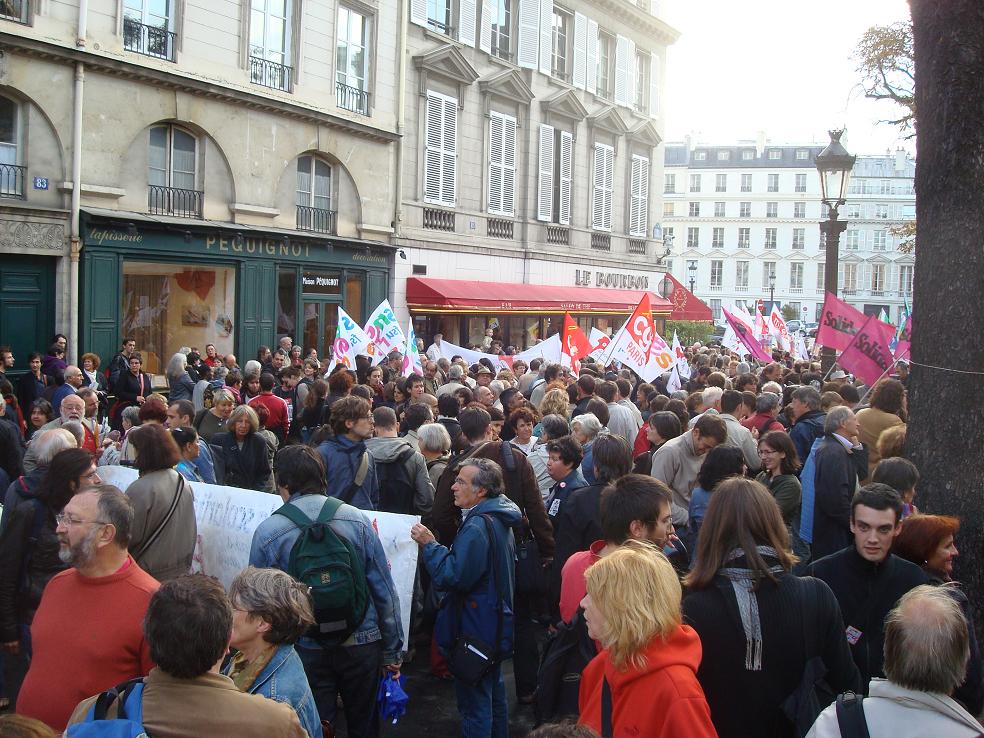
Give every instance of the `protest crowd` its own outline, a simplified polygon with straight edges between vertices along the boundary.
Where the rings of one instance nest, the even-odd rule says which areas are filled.
[[[878,370],[848,360],[859,334],[884,330],[867,320],[822,330],[817,340],[842,352],[840,365],[828,374],[782,330],[770,351],[743,317],[728,315],[732,335],[721,345],[680,346],[657,335],[646,298],[618,333],[594,344],[569,318],[561,334],[519,354],[493,340],[471,349],[388,330],[351,331],[326,363],[286,338],[248,360],[188,346],[173,354],[161,389],[143,372],[139,345],[127,338],[113,358],[83,354],[80,367],[65,365],[65,337],[26,359],[29,370],[13,384],[4,374],[25,359],[1,348],[0,649],[28,669],[16,699],[0,685],[0,736],[101,736],[100,724],[127,719],[150,736],[373,736],[408,709],[400,670],[409,659],[424,660],[434,678],[452,680],[463,737],[510,735],[509,705],[535,714],[534,736],[822,738],[841,736],[981,736],[984,680],[967,597],[952,577],[961,520],[919,512],[917,467],[905,457],[907,364],[898,349],[884,361],[865,339],[863,357]],[[272,514],[251,524],[248,556],[227,583],[212,577],[198,550],[210,547],[197,504],[214,484],[275,501]],[[401,585],[376,520],[387,513],[406,523],[398,535],[417,555],[414,582]],[[510,660],[516,695],[507,696],[502,667]],[[118,489],[121,466],[134,480]]]

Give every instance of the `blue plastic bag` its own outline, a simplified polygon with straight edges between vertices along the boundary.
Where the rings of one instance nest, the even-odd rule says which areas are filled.
[[[401,674],[398,678],[393,672],[382,677],[377,694],[381,720],[388,720],[395,725],[399,719],[406,713],[406,707],[409,699],[404,689],[406,677]]]

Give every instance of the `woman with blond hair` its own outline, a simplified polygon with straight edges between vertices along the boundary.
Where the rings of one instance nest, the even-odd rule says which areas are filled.
[[[579,693],[580,724],[588,726],[601,735],[663,737],[711,738],[716,735],[708,705],[696,675],[702,652],[700,640],[692,628],[681,623],[681,586],[672,566],[663,554],[651,546],[640,542],[629,542],[602,558],[586,571],[587,594],[582,602],[589,635],[604,647],[584,670]]]
[[[541,402],[538,409],[542,418],[552,414],[562,417],[569,425],[572,411],[567,392],[561,389],[550,389],[544,396]],[[534,435],[539,435],[539,425],[534,430]]]
[[[211,442],[222,459],[224,468],[224,485],[269,492],[272,470],[267,449],[267,442],[260,433],[260,422],[256,411],[248,405],[240,405],[231,412],[226,425],[227,431],[216,435]]]
[[[706,656],[696,673],[713,714],[714,725],[720,738],[789,738],[805,734],[816,715],[787,714],[784,704],[801,703],[823,675],[834,693],[860,689],[860,677],[846,641],[840,607],[831,589],[823,581],[810,577],[799,578],[789,573],[796,560],[790,549],[789,533],[776,499],[762,483],[737,476],[718,483],[708,505],[698,539],[695,565],[685,579],[684,617],[700,637]]]

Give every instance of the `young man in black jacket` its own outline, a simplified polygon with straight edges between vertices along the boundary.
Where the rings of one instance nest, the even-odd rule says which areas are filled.
[[[853,496],[850,529],[853,536],[853,545],[812,563],[809,574],[825,581],[833,591],[840,605],[845,625],[845,634],[866,691],[871,678],[883,676],[884,620],[904,593],[929,581],[927,575],[916,565],[890,553],[892,543],[901,530],[902,499],[895,490],[885,484],[875,483],[862,488]]]

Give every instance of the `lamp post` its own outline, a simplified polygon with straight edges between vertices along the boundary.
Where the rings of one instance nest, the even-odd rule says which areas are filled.
[[[825,275],[825,291],[836,296],[837,290],[840,234],[846,229],[847,223],[838,219],[838,207],[846,202],[846,197],[849,182],[856,157],[849,154],[840,141],[844,130],[829,130],[830,143],[816,158],[815,163],[820,177],[821,193],[821,200],[829,209],[827,220],[820,222],[820,229],[826,240]],[[836,351],[832,348],[824,347],[822,353],[822,371],[827,374],[836,360]]]
[[[775,272],[770,272],[769,277],[770,301],[769,309],[770,313],[774,304],[774,292],[775,286],[776,276]]]
[[[689,260],[688,265],[690,291],[693,295],[696,278],[697,270],[697,260]]]

